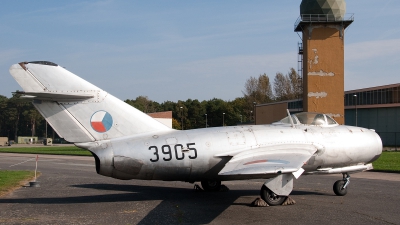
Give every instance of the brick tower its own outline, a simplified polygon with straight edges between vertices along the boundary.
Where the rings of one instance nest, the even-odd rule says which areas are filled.
[[[344,31],[354,20],[353,15],[345,14],[346,8],[346,4],[344,0],[302,0],[300,7],[300,18],[295,22],[294,32],[302,32],[302,45],[299,50],[299,54],[303,53],[302,62],[303,90],[303,111],[308,112],[318,112],[325,113],[331,116],[340,124],[344,124]]]

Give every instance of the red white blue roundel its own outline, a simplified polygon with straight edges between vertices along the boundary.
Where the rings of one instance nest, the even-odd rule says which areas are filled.
[[[108,112],[104,111],[100,110],[102,111],[98,111],[93,114],[90,120],[92,128],[96,131],[100,133],[103,133],[107,131],[112,127],[113,121],[112,117]]]

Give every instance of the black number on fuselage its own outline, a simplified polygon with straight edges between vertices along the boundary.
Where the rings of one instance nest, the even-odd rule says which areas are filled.
[[[156,157],[156,159],[150,159],[151,162],[157,162],[159,159],[158,148],[155,146],[150,146],[148,150],[154,149],[154,154]]]
[[[185,156],[186,155],[182,152],[183,146],[182,144],[178,144],[174,146],[175,152],[175,156],[177,160],[183,160]],[[178,148],[179,146],[182,153],[182,155],[183,156],[179,157]]]
[[[188,149],[194,151],[194,156],[190,156],[189,154],[189,158],[191,159],[193,159],[197,158],[197,150],[194,148],[190,148],[191,145],[195,145],[195,143],[187,143],[187,145]]]
[[[163,154],[168,155],[169,155],[169,158],[164,158],[163,156],[164,161],[170,161],[172,159],[172,155],[171,148],[169,145],[164,145],[163,144],[162,149]],[[167,149],[167,151],[164,150]]]
[[[165,145],[161,146],[161,152],[168,157],[166,157],[161,158],[165,161],[171,161],[173,157],[173,155],[172,157],[173,152],[170,145]],[[186,154],[182,151],[184,148],[182,144],[176,144],[175,146],[174,144],[175,156],[176,160],[184,160]],[[189,159],[196,159],[197,157],[197,152],[196,148],[194,148],[195,143],[187,143],[187,149],[193,152],[188,153],[189,155]],[[150,160],[151,162],[155,162],[159,161],[160,158],[157,146],[150,146],[148,150],[154,150],[153,155],[155,155],[155,158],[151,158]],[[180,150],[181,153],[179,153],[179,148]]]

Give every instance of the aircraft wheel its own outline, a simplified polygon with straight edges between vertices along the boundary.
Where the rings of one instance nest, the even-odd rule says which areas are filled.
[[[206,191],[219,191],[221,186],[221,181],[213,180],[202,180],[201,182],[202,188]]]
[[[335,182],[333,186],[333,190],[335,194],[339,196],[343,196],[347,194],[347,188],[343,188],[343,187],[345,183],[345,181],[343,180],[339,180]]]
[[[261,198],[269,205],[271,206],[282,205],[283,203],[287,198],[287,196],[281,196],[277,195],[264,185],[263,185],[261,189],[260,194]]]

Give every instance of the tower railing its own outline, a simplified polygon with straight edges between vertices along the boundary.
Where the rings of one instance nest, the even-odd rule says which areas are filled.
[[[332,14],[301,14],[296,21],[294,25],[294,29],[296,30],[296,29],[301,22],[335,22],[350,21],[354,21],[354,13],[347,13],[349,14],[345,14],[344,17],[336,16]]]

